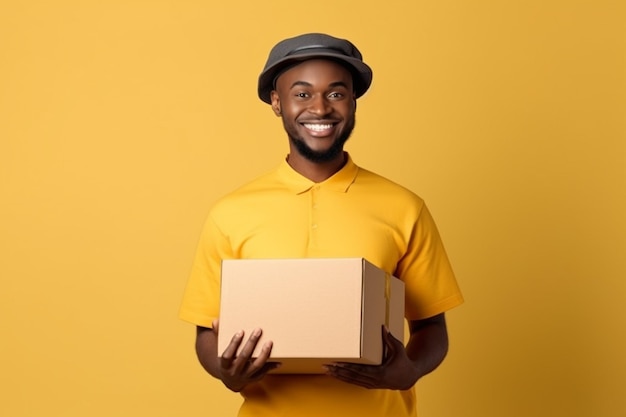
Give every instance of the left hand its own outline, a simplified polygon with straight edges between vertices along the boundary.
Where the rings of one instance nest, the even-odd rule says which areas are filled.
[[[381,365],[368,365],[339,362],[326,365],[327,375],[334,377],[345,382],[361,386],[370,389],[381,389],[404,390],[410,389],[417,381],[417,371],[414,364],[407,355],[404,345],[390,333],[387,328],[383,326],[382,334],[385,351],[385,356]]]

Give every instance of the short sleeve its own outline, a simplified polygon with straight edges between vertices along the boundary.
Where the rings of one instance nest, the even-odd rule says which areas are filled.
[[[413,221],[407,248],[407,252],[398,264],[395,275],[405,282],[405,303],[406,317],[410,320],[425,319],[441,313],[459,305],[464,301],[436,225],[427,207],[423,204],[416,220]]]
[[[220,289],[221,259],[231,258],[229,241],[221,231],[213,218],[209,216],[204,225],[196,252],[190,276],[187,283],[179,313],[181,319],[203,327],[212,327],[212,321],[219,317],[220,299]]]

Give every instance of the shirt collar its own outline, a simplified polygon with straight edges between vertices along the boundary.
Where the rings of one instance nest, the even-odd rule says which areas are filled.
[[[316,183],[298,173],[287,163],[286,159],[282,161],[276,172],[278,178],[280,182],[284,182],[287,187],[296,194],[300,194],[309,190],[314,186],[320,186],[338,192],[347,192],[351,184],[355,181],[359,168],[352,160],[349,154],[346,152],[347,160],[345,164],[339,171],[329,178],[319,183]]]

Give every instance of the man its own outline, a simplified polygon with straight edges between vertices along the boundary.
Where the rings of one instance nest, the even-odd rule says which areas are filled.
[[[278,168],[224,197],[212,208],[205,225],[180,313],[181,318],[197,325],[196,352],[203,367],[233,391],[240,392],[245,397],[239,416],[361,416],[416,416],[413,386],[421,377],[435,369],[447,354],[448,342],[444,313],[463,301],[435,225],[423,201],[412,192],[384,178],[357,166],[343,149],[355,125],[356,100],[366,92],[372,82],[372,70],[362,61],[362,55],[352,43],[323,34],[306,34],[282,41],[273,48],[259,78],[258,95],[282,120],[289,142],[289,154]],[[235,334],[225,352],[217,352],[221,260],[237,258],[319,258],[324,257],[362,257],[404,281],[406,290],[405,314],[409,323],[410,339],[405,347],[386,330],[382,331],[387,354],[380,366],[339,363],[328,364],[326,375],[278,375],[269,372],[278,365],[270,360],[272,341],[265,342],[258,358],[250,357],[262,332],[262,328]]]

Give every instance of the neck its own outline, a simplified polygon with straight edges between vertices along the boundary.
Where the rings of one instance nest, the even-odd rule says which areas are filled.
[[[343,152],[334,159],[323,163],[310,161],[304,158],[292,150],[287,157],[287,163],[297,172],[312,181],[317,183],[322,182],[329,178],[341,169],[347,161],[347,156],[345,152]]]

